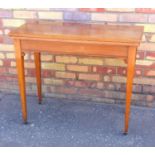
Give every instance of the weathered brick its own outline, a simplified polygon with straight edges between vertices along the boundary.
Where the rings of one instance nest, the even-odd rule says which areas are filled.
[[[138,50],[147,51],[155,51],[155,44],[153,43],[141,43],[139,47],[138,46]]]
[[[151,60],[155,60],[155,52],[146,52],[146,59]]]
[[[140,26],[144,26],[144,32],[155,32],[155,24],[134,24]]]
[[[149,23],[155,23],[155,15],[154,14],[152,15],[153,14],[149,15],[148,20]]]
[[[7,51],[9,52],[12,51],[10,52],[14,51],[14,46],[10,44],[0,44],[0,51]]]
[[[77,63],[77,57],[71,56],[56,56],[56,62],[61,63],[71,63],[72,64]]]
[[[44,61],[53,61],[53,55],[49,54],[51,55],[47,55],[43,54],[41,56],[41,60]]]
[[[92,58],[79,58],[79,62],[77,63],[81,64],[92,65],[103,65],[103,60],[102,59]]]
[[[129,13],[131,14],[127,13],[125,14],[120,14],[119,19],[120,22],[139,22],[139,23],[143,22],[147,22],[147,15],[143,14],[133,14]]]
[[[14,18],[20,18],[29,19],[33,19],[37,17],[36,12],[34,11],[13,11],[13,14]]]
[[[8,71],[10,74],[17,74],[17,69],[15,68],[9,68]]]
[[[3,66],[3,62],[4,61],[0,60],[0,66]]]
[[[12,11],[8,10],[0,10],[0,18],[12,18]]]
[[[0,53],[0,59],[4,59],[5,57],[4,53]]]
[[[119,93],[115,91],[104,91],[105,95],[106,98],[110,98],[121,99],[125,99],[125,92],[119,92]]]
[[[113,14],[103,13],[92,13],[91,16],[91,20],[96,21],[105,21],[112,22],[117,21],[117,14]]]
[[[71,80],[67,80],[66,82],[65,80],[65,85],[71,87],[69,86],[74,87],[86,88],[91,87],[91,85],[94,83],[91,81],[83,81]]]
[[[103,81],[106,82],[110,82],[112,80],[111,77],[112,76],[106,75],[103,77]]]
[[[34,63],[28,62],[24,62],[25,68],[35,68],[35,67]]]
[[[49,63],[42,63],[42,68],[45,69],[55,70],[59,70],[64,71],[65,69],[65,65],[63,64]]]
[[[155,77],[155,70],[145,70],[144,75],[147,76],[151,76]]]
[[[97,74],[88,74],[80,73],[79,75],[79,79],[82,80],[87,80],[90,81],[88,80],[92,81],[91,80],[95,81],[99,81],[100,80],[100,76]]]
[[[25,81],[29,83],[35,83],[36,82],[36,78],[34,77],[25,77]]]
[[[71,71],[80,72],[88,72],[89,68],[88,66],[76,65],[67,65],[67,70]]]
[[[105,12],[105,9],[103,8],[80,8],[79,11],[90,12]]]
[[[155,9],[151,8],[137,8],[134,10],[138,13],[155,13]]]
[[[136,60],[136,65],[139,66],[145,66],[150,67],[154,65],[155,63],[154,61],[148,60]]]
[[[25,20],[19,19],[2,19],[3,25],[5,27],[18,27],[25,23]]]
[[[56,72],[56,77],[61,78],[74,79],[75,79],[76,75],[75,73],[63,72]]]
[[[64,84],[63,80],[59,79],[54,79],[48,78],[44,78],[43,82],[44,80],[44,84],[55,85],[63,85]]]
[[[103,65],[112,66],[127,66],[127,65],[124,59],[116,59],[110,58],[106,58],[104,59],[103,60]]]
[[[148,41],[153,42],[155,42],[155,34],[152,34],[149,39]]]
[[[71,88],[65,87],[55,87],[54,93],[55,92],[65,94],[76,94],[77,92],[77,88],[69,87]]]
[[[146,52],[142,51],[138,51],[136,57],[136,59],[144,59],[144,53]]]
[[[145,93],[154,94],[155,92],[155,84],[154,86],[152,85],[143,85],[143,93]]]
[[[64,12],[64,20],[68,20],[77,21],[75,20],[80,21],[89,21],[90,19],[90,13],[76,12]]]
[[[106,8],[106,11],[111,12],[134,12],[136,10],[133,8]]]
[[[6,58],[9,59],[15,59],[15,53],[6,53]]]
[[[39,18],[42,19],[56,19],[54,20],[58,19],[62,19],[63,17],[63,13],[61,12],[50,12],[46,11],[48,12],[38,12]]]
[[[115,74],[116,72],[116,67],[109,67],[105,66],[107,67],[103,66],[97,66],[93,67],[93,72],[96,72],[102,74]]]

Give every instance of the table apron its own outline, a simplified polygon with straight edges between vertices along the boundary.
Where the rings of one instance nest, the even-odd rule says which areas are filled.
[[[45,52],[43,51],[49,52],[52,54],[59,54],[70,55],[89,56],[96,56],[115,57],[119,57],[126,58],[128,53],[128,46],[116,45],[107,45],[103,43],[104,44],[88,43],[73,42],[57,41],[50,41],[32,40],[21,40],[21,45],[22,51],[38,51]]]

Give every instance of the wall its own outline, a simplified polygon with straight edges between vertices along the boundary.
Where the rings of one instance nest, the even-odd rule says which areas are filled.
[[[142,41],[138,50],[134,83],[132,103],[137,105],[155,107],[155,9],[141,9],[143,8],[135,9],[134,8],[128,9],[115,9],[111,8],[107,9],[101,8],[97,9],[4,9],[0,9],[0,89],[2,92],[17,93],[18,89],[16,73],[16,65],[15,61],[14,48],[12,44],[12,40],[8,37],[8,32],[13,29],[28,21],[35,19],[52,20],[79,21],[77,22],[94,22],[112,24],[139,25],[143,25],[145,27]],[[80,57],[72,56],[50,55],[46,54],[42,56],[43,95],[50,96],[79,99],[84,100],[92,100],[96,102],[117,103],[124,103],[125,99],[126,61],[121,59],[101,58]],[[26,54],[25,58],[27,89],[27,94],[36,94],[35,74],[33,56],[34,55]]]

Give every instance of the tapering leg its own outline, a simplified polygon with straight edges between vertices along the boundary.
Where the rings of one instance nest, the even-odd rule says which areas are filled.
[[[42,100],[42,96],[41,83],[41,64],[40,53],[36,52],[34,53],[34,57],[36,72],[36,76],[37,86],[38,98],[40,104]]]
[[[135,68],[136,54],[136,47],[129,47],[128,52],[128,60],[127,73],[127,77],[126,92],[126,104],[125,117],[125,121],[124,134],[127,134],[128,132],[129,121],[130,113],[130,108],[132,93],[132,86],[134,75]]]
[[[20,40],[14,40],[14,42],[16,53],[16,59],[17,73],[18,75],[19,87],[21,99],[22,115],[24,123],[27,123],[27,112],[26,97],[25,83],[25,79],[24,64],[24,54],[22,53]]]

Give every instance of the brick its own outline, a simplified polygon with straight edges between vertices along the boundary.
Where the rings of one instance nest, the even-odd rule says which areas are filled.
[[[154,99],[154,95],[147,95],[146,97],[146,101],[149,102],[153,102],[155,98]]]
[[[35,68],[35,67],[34,63],[28,62],[24,62],[25,68]]]
[[[137,8],[134,10],[138,13],[155,13],[155,9],[149,8]]]
[[[11,61],[11,67],[16,67],[16,62],[15,61]]]
[[[12,18],[12,11],[8,10],[0,10],[0,18]]]
[[[146,52],[146,59],[151,60],[155,60],[155,52]]]
[[[113,82],[120,83],[126,83],[126,77],[122,76],[113,76],[112,79]]]
[[[155,70],[145,70],[144,75],[147,76],[151,76],[155,77]]]
[[[154,86],[152,85],[143,85],[143,93],[145,93],[154,94],[155,92],[155,84]]]
[[[149,15],[148,20],[149,23],[155,23],[155,15]]]
[[[155,24],[136,24],[134,25],[140,26],[144,26],[144,32],[155,32]]]
[[[0,60],[0,66],[3,66],[3,62],[4,61]]]
[[[63,87],[55,87],[54,93],[55,92],[63,94],[77,94],[77,88],[72,88],[74,87],[70,88],[72,87],[69,88]]]
[[[117,14],[113,14],[103,13],[92,13],[91,16],[91,20],[96,21],[103,21],[112,22],[117,21]]]
[[[147,15],[143,14],[135,14],[127,13],[125,14],[120,14],[119,19],[120,22],[140,22],[138,23],[143,22],[147,22]]]
[[[56,70],[64,71],[65,69],[65,65],[63,64],[49,63],[42,63],[42,67],[43,69]]]
[[[79,75],[79,79],[82,80],[87,80],[90,81],[88,80],[93,81],[99,81],[100,80],[100,76],[97,74],[88,74],[80,73]]]
[[[77,58],[73,56],[56,56],[56,62],[61,63],[71,63],[72,64],[77,63]]]
[[[92,87],[90,86],[94,83],[91,81],[81,81],[71,80],[67,80],[65,83],[66,86],[77,87],[81,88],[85,88]]]
[[[4,59],[3,61],[3,65],[6,67],[10,67],[11,65],[11,61],[7,59]]]
[[[102,97],[104,96],[104,92],[100,90],[96,89],[85,89],[83,88],[78,90],[78,94],[83,95],[88,95],[90,99],[91,98],[95,96]]]
[[[103,65],[103,60],[102,59],[92,58],[79,58],[79,62],[77,63],[81,64],[92,65]]]
[[[144,59],[144,51],[138,51],[136,57],[136,59]]]
[[[6,53],[6,58],[9,59],[15,59],[15,53]]]
[[[59,79],[54,79],[48,78],[44,78],[43,82],[44,80],[44,84],[57,85],[63,85],[64,84],[63,80]]]
[[[146,60],[136,60],[136,65],[139,66],[148,66],[148,67],[153,65],[154,63],[154,61]]]
[[[133,8],[106,8],[106,11],[111,12],[134,12],[136,10]]]
[[[138,50],[147,51],[155,51],[155,44],[153,43],[141,43],[139,47],[138,46]]]
[[[42,54],[41,56],[41,60],[44,61],[53,61],[53,55],[49,54],[51,55],[46,55]]]
[[[110,98],[119,99],[125,99],[125,92],[118,92],[120,93],[113,91],[104,91],[105,95],[106,98]]]
[[[147,41],[154,42],[155,42],[155,34],[154,34],[152,35],[151,35],[149,40]]]
[[[96,72],[102,74],[115,74],[116,72],[116,67],[110,67],[100,66],[97,66],[93,67],[93,72]]]
[[[44,69],[43,71],[42,69],[42,77],[46,78],[47,76],[47,78],[52,77],[56,76],[55,75],[55,71],[51,70]]]
[[[124,59],[116,59],[110,58],[106,58],[104,59],[103,60],[103,65],[112,66],[127,66],[127,65]]]
[[[12,51],[10,52],[14,51],[14,46],[10,44],[0,44],[0,51],[5,51],[9,52]]]
[[[149,85],[155,85],[155,78],[153,78],[141,77],[142,78],[138,77],[140,78],[135,78],[134,81],[134,83],[139,84],[143,84],[146,85],[144,84]]]
[[[37,16],[35,11],[13,11],[13,14],[14,18],[18,18],[29,19],[33,19],[37,17]]]
[[[63,13],[61,12],[38,12],[39,18],[42,19],[53,19],[55,20],[58,19],[56,20],[61,19],[59,20],[63,19]]]
[[[88,66],[76,65],[67,65],[67,70],[71,71],[80,72],[88,72],[89,68]]]
[[[10,74],[17,74],[17,70],[14,68],[9,68],[8,71]]]
[[[79,11],[90,12],[105,12],[105,9],[103,8],[80,8]]]
[[[103,81],[106,82],[110,82],[111,80],[111,76],[106,75],[103,77]]]
[[[56,72],[56,77],[60,78],[64,78],[67,79],[65,78],[70,79],[75,79],[76,77],[75,73],[63,72]]]
[[[0,59],[4,59],[5,57],[6,56],[2,53],[0,53]]]
[[[96,88],[100,89],[104,89],[105,88],[105,84],[101,82],[97,82]]]
[[[19,19],[2,19],[3,25],[5,27],[18,27],[24,24],[25,22],[25,20]]]
[[[80,21],[90,21],[90,17],[91,19],[90,14],[90,13],[76,12],[64,12],[64,20]]]
[[[25,77],[25,81],[29,83],[35,83],[36,82],[36,78],[34,77]]]

